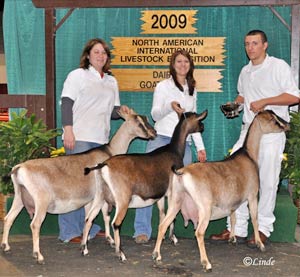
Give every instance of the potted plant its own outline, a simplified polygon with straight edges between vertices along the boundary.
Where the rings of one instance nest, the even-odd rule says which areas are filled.
[[[287,134],[287,139],[285,149],[285,154],[286,156],[282,164],[282,177],[288,179],[289,184],[292,188],[292,194],[293,200],[295,204],[298,208],[298,218],[297,223],[300,224],[300,165],[300,112],[295,112],[293,111],[289,113],[291,118],[290,123],[290,130]]]
[[[28,110],[22,110],[19,114],[12,112],[10,121],[6,122],[0,122],[0,192],[4,194],[9,194],[13,193],[13,185],[10,178],[6,178],[13,167],[14,166],[29,159],[33,159],[43,157],[49,157],[51,149],[55,149],[50,141],[62,133],[57,129],[47,130],[46,126],[41,119],[37,120],[35,115],[26,116]]]

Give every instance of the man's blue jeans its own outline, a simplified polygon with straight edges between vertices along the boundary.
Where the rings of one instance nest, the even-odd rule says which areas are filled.
[[[152,209],[153,205],[143,208],[137,208],[136,210],[134,226],[135,231],[134,236],[135,237],[144,234],[149,238],[151,237],[152,229],[152,223],[151,225],[152,217]],[[156,149],[160,147],[170,143],[171,138],[165,136],[159,135],[153,140],[149,140],[147,145],[146,152],[147,153],[151,152]],[[187,142],[185,150],[184,161],[183,160],[184,165],[186,165],[192,163],[192,155],[191,146],[189,142]]]
[[[62,241],[67,242],[75,237],[81,236],[83,231],[85,219],[85,212],[84,207],[80,208],[80,209],[72,211],[68,213],[58,215],[59,233],[59,239]],[[84,152],[93,148],[100,146],[101,145],[96,143],[90,142],[80,141],[76,141],[74,149],[70,150],[66,149],[66,154],[69,155]],[[89,234],[90,238],[94,238],[101,229],[99,225],[93,224]]]

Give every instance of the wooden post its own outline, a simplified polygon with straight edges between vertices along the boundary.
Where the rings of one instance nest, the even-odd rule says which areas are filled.
[[[47,8],[45,11],[45,46],[46,52],[45,50],[46,66],[46,119],[45,123],[46,123],[48,129],[52,129],[56,128],[56,90],[55,86],[56,84],[55,80],[56,80],[55,68],[56,64],[55,61],[55,25],[56,21],[55,14],[55,9],[51,8]]]

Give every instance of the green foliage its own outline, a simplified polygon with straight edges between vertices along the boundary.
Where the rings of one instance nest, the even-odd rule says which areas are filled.
[[[289,179],[289,183],[293,185],[293,192],[294,198],[300,198],[300,112],[290,112],[291,119],[290,124],[290,130],[287,134],[287,140],[285,149],[286,157],[282,164],[282,177]]]
[[[49,157],[49,153],[53,148],[50,141],[62,133],[55,129],[47,130],[46,125],[41,120],[36,120],[36,116],[33,114],[29,117],[26,116],[28,110],[23,110],[18,114],[13,111],[10,122],[0,122],[0,192],[5,194],[13,192],[13,185],[10,178],[7,177],[12,168],[16,165],[29,159],[32,159],[44,157]]]

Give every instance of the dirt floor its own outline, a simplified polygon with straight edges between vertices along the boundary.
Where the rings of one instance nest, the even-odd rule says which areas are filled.
[[[50,236],[42,236],[40,244],[42,253],[45,259],[45,265],[38,265],[31,256],[32,250],[31,236],[10,236],[11,252],[0,255],[0,276],[35,276],[42,277],[51,276],[56,277],[63,276],[67,277],[88,276],[138,276],[254,276],[300,276],[300,243],[272,243],[268,245],[266,252],[262,253],[258,250],[253,250],[244,245],[235,246],[227,244],[216,245],[206,240],[207,253],[214,269],[209,273],[204,273],[199,261],[199,254],[196,240],[190,239],[180,239],[177,247],[167,241],[163,242],[161,250],[163,261],[159,264],[154,263],[151,256],[154,248],[155,239],[144,245],[137,245],[131,237],[121,237],[124,252],[127,257],[127,262],[123,263],[119,261],[111,247],[106,243],[105,239],[99,238],[92,240],[89,244],[89,256],[82,257],[78,244],[65,244],[58,241],[56,237]]]

